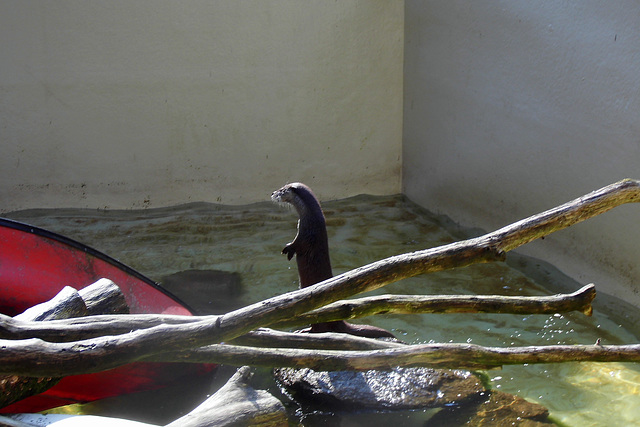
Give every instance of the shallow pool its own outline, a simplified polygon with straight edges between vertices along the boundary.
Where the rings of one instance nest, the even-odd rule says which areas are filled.
[[[234,306],[245,305],[298,288],[295,262],[280,254],[282,247],[296,235],[296,213],[269,202],[236,207],[199,203],[167,208],[132,211],[66,210],[33,210],[10,213],[5,216],[58,232],[104,252],[157,281],[175,273],[187,270],[220,270],[240,273],[241,289],[232,302]],[[409,343],[445,342],[468,342],[482,345],[507,346],[560,344],[593,344],[599,337],[603,344],[638,343],[637,310],[600,292],[596,299],[594,316],[587,317],[577,312],[551,315],[465,314],[388,315],[361,320],[393,331],[400,338]],[[635,425],[640,417],[640,364],[565,363],[552,365],[508,366],[501,370],[489,371],[492,386],[548,407],[554,420],[576,426]],[[380,197],[360,196],[324,204],[334,275],[385,257],[432,247],[480,234],[457,226],[445,217],[433,215],[401,196]],[[373,293],[545,295],[576,290],[586,283],[576,283],[545,262],[509,253],[507,262],[476,265],[404,280],[381,289]],[[397,418],[404,425],[423,425],[430,415],[430,410],[385,414],[330,414],[306,413],[290,403],[291,415],[306,425],[318,425],[330,421],[335,425],[384,425]],[[113,415],[125,415],[151,422],[164,422],[186,411],[182,406],[157,413],[160,397],[149,398],[149,414],[140,405],[124,410],[117,400],[87,407],[87,412],[102,410]],[[256,384],[278,393],[264,369]],[[193,391],[213,392],[215,387],[207,384],[189,388],[196,402],[202,397]],[[181,392],[168,392],[172,399]]]

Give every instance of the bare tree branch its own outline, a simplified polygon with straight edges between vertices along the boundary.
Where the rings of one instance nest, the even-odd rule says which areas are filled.
[[[533,296],[529,297],[488,295],[446,295],[430,296],[408,295],[385,295],[349,300],[342,300],[293,318],[278,322],[275,326],[282,327],[305,325],[311,323],[363,317],[379,314],[454,313],[501,313],[524,314],[545,314],[561,312],[580,311],[589,316],[592,311],[591,303],[596,295],[595,286],[590,283],[572,294],[559,294],[551,296]],[[193,323],[209,319],[213,321],[219,316],[206,316],[200,317],[167,315],[140,314],[127,316],[117,315],[106,315],[67,319],[48,323],[23,321],[0,314],[0,339],[17,339],[38,338],[52,342],[66,342],[87,339],[105,335],[116,335],[163,324],[180,324]]]
[[[280,320],[294,317],[327,304],[367,291],[373,290],[407,277],[483,262],[504,259],[504,253],[528,242],[602,213],[622,204],[640,201],[640,181],[624,180],[586,195],[573,201],[479,237],[426,250],[391,257],[334,277],[316,285],[265,300],[220,316],[208,317],[185,324],[163,324],[115,336],[107,336],[67,343],[49,343],[37,339],[19,340],[0,340],[0,368],[2,372],[40,376],[93,372],[108,369],[170,351],[177,351],[188,348],[196,348],[232,339],[259,327],[271,325]],[[488,361],[480,360],[475,363],[491,365]],[[603,350],[585,349],[590,352]],[[495,363],[503,363],[499,357]],[[417,359],[409,357],[410,363]]]
[[[169,352],[148,357],[145,361],[205,363],[218,363],[238,366],[243,365],[270,367],[290,367],[329,371],[348,370],[390,369],[397,366],[420,366],[436,368],[489,369],[512,364],[556,363],[582,361],[603,362],[640,362],[640,344],[615,346],[593,345],[568,345],[534,346],[502,348],[498,347],[486,347],[470,344],[441,344],[399,345],[385,349],[349,351],[286,348],[274,349],[218,344],[195,349]],[[69,364],[67,359],[61,360],[59,356],[64,344],[54,343],[35,343],[25,340],[7,350],[0,368],[0,373],[12,373],[36,376],[56,376],[94,372],[91,366]],[[34,362],[31,366],[25,366],[25,358]],[[36,358],[26,352],[38,352]]]
[[[435,368],[480,369],[497,368],[504,365],[573,362],[579,361],[604,362],[640,362],[640,344],[626,345],[563,345],[512,347],[508,348],[494,347],[487,347],[471,344],[446,343],[440,344],[406,345],[387,349],[360,351],[312,350],[302,349],[271,349],[235,346],[220,344],[183,352],[160,355],[152,359],[158,361],[168,361],[211,362],[235,365],[248,364],[255,366],[309,368],[322,371],[349,370],[390,369],[397,366],[421,366]]]
[[[299,315],[292,319],[286,319],[276,323],[273,327],[281,327],[364,317],[380,314],[458,313],[500,313],[523,314],[549,314],[574,311],[579,311],[588,316],[592,314],[592,308],[591,303],[597,294],[593,284],[589,284],[571,294],[559,294],[551,296],[532,296],[528,297],[516,296],[481,295],[443,295],[429,296],[407,295],[383,295],[357,299],[338,301],[321,308]]]

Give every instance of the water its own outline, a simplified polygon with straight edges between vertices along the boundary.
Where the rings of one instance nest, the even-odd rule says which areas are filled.
[[[186,270],[218,270],[240,273],[243,290],[233,302],[234,307],[250,304],[297,288],[297,272],[294,261],[288,262],[280,251],[296,234],[296,213],[266,202],[236,207],[199,203],[167,208],[136,211],[62,210],[33,210],[10,213],[6,216],[63,234],[109,254],[155,280]],[[637,310],[599,292],[592,318],[576,313],[549,315],[467,314],[386,315],[363,320],[391,331],[408,343],[455,342],[494,346],[569,344],[593,344],[599,337],[603,344],[638,343]],[[508,367],[488,372],[492,387],[515,394],[548,407],[554,420],[575,426],[635,425],[640,417],[640,366],[635,364],[567,363]],[[432,247],[480,234],[458,227],[445,217],[432,214],[400,196],[381,197],[360,196],[324,204],[334,275],[386,257]],[[576,290],[584,285],[573,281],[546,263],[510,253],[506,262],[476,265],[404,280],[371,293],[424,294],[470,294],[545,295]],[[403,425],[423,425],[433,411],[418,411],[389,414],[307,414],[288,401],[293,421],[301,421],[306,425],[383,425],[392,420],[401,420]],[[186,412],[188,408],[167,402],[168,409],[158,412],[163,394],[150,395],[146,409],[144,396],[130,409],[132,398],[108,401],[85,406],[85,412],[103,412],[113,415],[126,415],[149,422],[165,422]],[[176,395],[192,395],[195,403],[218,386],[207,383],[188,387],[190,392],[166,390],[166,399],[174,401]],[[280,397],[266,370],[260,370],[255,380],[258,386],[268,388]]]

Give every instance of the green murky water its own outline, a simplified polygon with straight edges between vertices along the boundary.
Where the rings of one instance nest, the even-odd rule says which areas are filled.
[[[199,203],[167,208],[136,211],[57,210],[33,210],[10,213],[6,216],[60,233],[100,250],[158,281],[171,274],[187,270],[220,270],[240,273],[243,290],[232,303],[239,306],[265,299],[297,288],[297,270],[293,261],[288,262],[279,250],[295,236],[296,217],[293,211],[266,202],[236,207]],[[363,320],[393,331],[400,338],[411,343],[442,342],[464,342],[494,346],[569,344],[593,344],[599,337],[603,344],[638,343],[637,310],[600,293],[596,299],[594,315],[590,318],[578,313],[527,316],[500,314],[389,315]],[[567,363],[552,365],[510,366],[489,373],[494,388],[519,395],[548,407],[554,419],[574,426],[635,425],[640,418],[640,364]],[[444,217],[433,215],[401,196],[381,197],[360,196],[324,204],[334,275],[385,257],[432,247],[469,237],[475,233],[457,227]],[[374,293],[546,295],[576,290],[585,284],[574,282],[546,263],[510,253],[505,263],[482,264],[404,280],[379,290]],[[430,412],[415,411],[391,414],[332,415],[330,419],[333,425],[382,425],[398,420],[404,425],[423,425]],[[180,416],[169,409],[159,412],[161,397],[155,394],[148,404],[153,414],[144,415],[144,404],[124,410],[117,400],[94,405],[88,409],[115,415],[127,414],[150,422],[162,422]],[[190,395],[215,391],[210,384],[188,387],[191,393],[171,391],[165,393]],[[297,412],[305,425],[317,425],[329,418]],[[258,377],[259,386],[275,388],[265,376]]]

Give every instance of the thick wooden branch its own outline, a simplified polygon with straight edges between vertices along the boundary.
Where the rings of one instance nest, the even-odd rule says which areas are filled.
[[[249,366],[244,366],[239,369],[224,386],[189,413],[170,423],[165,427],[202,427],[207,426],[226,427],[241,426],[266,427],[289,426],[285,408],[280,401],[266,391],[253,389],[248,383],[251,374]]]
[[[585,195],[567,203],[511,224],[479,238],[484,241],[493,242],[499,250],[508,251],[512,250],[527,243],[601,214],[623,204],[640,202],[640,180],[624,179]]]
[[[556,363],[582,361],[603,362],[640,362],[640,344],[612,346],[604,345],[564,345],[513,347],[504,348],[452,343],[444,344],[405,345],[386,349],[351,351],[295,349],[274,349],[218,344],[195,349],[169,352],[148,357],[146,361],[171,362],[214,363],[271,367],[305,367],[317,370],[383,370],[395,367],[421,366],[434,368],[489,369],[512,364]],[[26,339],[4,351],[3,362],[0,366],[0,373],[14,373],[41,376],[57,376],[69,371],[69,367],[53,363],[60,353],[63,344],[51,343],[39,344]],[[29,352],[39,352],[38,358],[46,363],[35,363],[25,368],[24,359],[33,360]],[[93,371],[90,367],[82,366],[71,370],[74,375]]]
[[[275,327],[293,326],[306,324],[364,317],[380,314],[459,313],[499,313],[522,314],[549,314],[579,311],[588,316],[592,314],[593,310],[591,304],[596,295],[594,284],[589,284],[571,294],[559,294],[551,296],[535,296],[523,297],[519,296],[477,295],[440,295],[432,296],[410,295],[384,295],[348,300],[341,300],[323,307],[277,323]]]
[[[100,313],[129,312],[122,292],[111,280],[102,279],[80,291],[66,285],[56,296],[49,301],[39,304],[14,317],[15,321],[42,324],[55,319],[64,319],[75,316],[84,316],[90,313]],[[4,407],[25,397],[43,392],[56,384],[61,378],[35,378],[30,376],[0,375],[0,407]]]
[[[159,361],[168,361],[211,362],[234,365],[249,364],[253,366],[309,368],[316,370],[368,370],[373,369],[384,370],[399,366],[419,366],[435,368],[474,369],[492,369],[505,365],[573,362],[640,362],[640,344],[626,345],[563,345],[512,347],[507,348],[495,347],[487,347],[471,344],[446,343],[440,344],[402,345],[387,349],[363,351],[310,350],[306,349],[269,349],[218,344],[184,352],[160,355],[152,359]]]
[[[14,317],[22,321],[29,321],[35,323],[39,323],[53,319],[59,319],[74,316],[85,316],[88,310],[85,303],[78,292],[73,288],[66,286],[55,296],[50,300],[31,307],[24,312]],[[30,376],[12,375],[0,375],[0,408],[4,407],[23,398],[43,392],[52,387],[60,381],[60,378],[34,378]]]
[[[61,291],[50,300],[36,305],[26,310],[22,313],[14,317],[15,322],[28,322],[39,323],[42,321],[50,321],[56,319],[65,319],[70,317],[87,315],[88,310],[85,302],[77,290],[69,286],[65,286]]]
[[[161,325],[176,325],[203,322],[215,323],[220,316],[192,316],[149,314],[105,315],[97,315],[86,317],[66,319],[62,321],[52,321],[47,323],[22,321],[0,314],[0,339],[20,339],[37,338],[53,342],[63,342],[78,341],[106,335],[118,335],[141,329],[146,329]]]
[[[107,336],[64,344],[48,343],[34,339],[19,341],[0,340],[0,365],[5,372],[39,374],[53,367],[66,374],[100,371],[146,358],[164,352],[199,347],[232,339],[259,327],[270,325],[282,319],[291,318],[324,305],[367,291],[376,289],[404,278],[476,263],[503,259],[505,252],[528,242],[602,213],[622,204],[640,201],[640,182],[633,180],[623,180],[558,207],[534,216],[480,237],[421,251],[391,257],[329,279],[316,285],[265,300],[220,316],[199,320],[188,324],[172,325],[164,324],[116,336]],[[22,359],[15,358],[14,348],[21,348]]]
[[[284,327],[304,325],[312,323],[363,317],[379,314],[456,313],[501,313],[524,314],[545,314],[578,311],[591,316],[592,309],[591,304],[596,294],[595,286],[590,283],[572,294],[559,294],[551,296],[534,296],[528,297],[489,295],[448,295],[427,296],[413,295],[385,295],[349,300],[342,300],[304,314],[278,322],[275,326]],[[164,324],[177,324],[192,323],[208,319],[214,321],[219,316],[175,316],[144,314],[125,316],[115,315],[93,316],[86,318],[76,318],[47,323],[22,321],[6,316],[0,315],[0,339],[17,339],[38,338],[52,342],[66,342],[92,338],[105,335],[117,335]]]
[[[113,314],[127,314],[130,312],[124,295],[119,287],[110,279],[102,278],[91,285],[79,290],[78,293],[87,306],[87,316]]]

